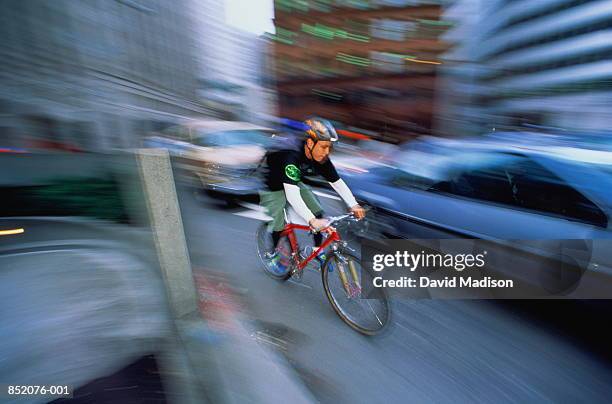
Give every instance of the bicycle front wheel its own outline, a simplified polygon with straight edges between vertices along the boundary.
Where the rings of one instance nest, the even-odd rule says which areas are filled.
[[[361,293],[364,285],[371,284],[374,277],[371,272],[361,267],[359,259],[350,254],[342,253],[341,255],[331,254],[326,261],[322,270],[322,280],[326,295],[331,305],[338,316],[353,329],[365,335],[374,335],[383,331],[389,322],[391,314],[390,305],[386,293],[382,289],[376,299],[368,299],[362,298]]]

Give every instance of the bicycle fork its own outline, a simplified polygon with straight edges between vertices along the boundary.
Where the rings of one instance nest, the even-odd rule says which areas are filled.
[[[361,291],[361,287],[359,283],[359,277],[354,263],[352,259],[347,259],[340,253],[336,253],[337,260],[338,274],[341,280],[344,289],[348,297],[353,298],[358,296]],[[349,279],[349,274],[352,279],[352,283]],[[347,272],[346,267],[350,270]]]

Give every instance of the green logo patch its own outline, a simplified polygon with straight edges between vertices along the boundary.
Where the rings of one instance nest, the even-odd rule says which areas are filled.
[[[292,164],[285,166],[285,173],[287,177],[295,181],[300,181],[301,176],[301,172],[299,168],[296,166]]]

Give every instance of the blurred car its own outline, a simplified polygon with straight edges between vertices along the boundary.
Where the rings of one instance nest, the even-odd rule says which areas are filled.
[[[20,148],[8,147],[4,147],[0,146],[0,153],[13,153],[11,154],[18,153],[26,153],[27,151],[26,149]]]
[[[459,142],[445,145],[429,143],[396,154],[396,167],[377,167],[364,174],[348,177],[347,182],[358,199],[375,207],[375,218],[383,235],[401,238],[420,239],[439,239],[464,238],[485,240],[543,256],[550,253],[540,240],[612,240],[612,153],[566,147],[514,147],[491,142],[461,146]],[[589,263],[612,276],[612,251],[602,243],[590,247]],[[530,271],[527,264],[515,267],[512,274],[531,284],[537,284],[541,275]]]
[[[482,138],[491,141],[495,141],[510,142],[516,145],[520,144],[525,145],[539,146],[543,145],[554,146],[562,146],[593,150],[612,151],[612,137],[609,132],[593,133],[575,133],[566,131],[548,132],[502,131],[496,131],[487,134]]]
[[[336,148],[330,158],[342,178],[367,173],[369,169],[374,167],[387,166],[393,162],[392,158],[398,146],[374,140],[362,140],[352,144],[345,143],[341,138],[339,145],[334,147]],[[304,181],[311,185],[329,188],[329,184],[321,177],[306,176]]]
[[[267,151],[279,138],[273,129],[242,122],[199,120],[168,128],[161,135],[148,138],[144,144],[148,147],[157,147],[167,149],[195,186],[204,188],[211,195],[229,200],[255,194],[262,186],[261,179],[252,175]]]
[[[347,174],[367,172],[369,168],[388,164],[392,162],[391,157],[397,149],[396,145],[375,140],[361,140],[354,146],[346,150],[339,147],[338,153],[330,157],[338,170]]]
[[[20,229],[13,235],[0,235],[0,281],[4,287],[1,299],[3,311],[0,321],[3,336],[0,348],[0,379],[8,381],[17,380],[31,385],[38,380],[68,384],[77,388],[114,373],[142,357],[160,352],[172,330],[173,325],[161,275],[152,245],[150,232],[138,228],[81,218],[57,217],[14,217],[0,219],[0,229]]]

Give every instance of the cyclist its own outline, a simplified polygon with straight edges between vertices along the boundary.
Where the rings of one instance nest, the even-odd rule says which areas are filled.
[[[365,210],[358,204],[349,188],[339,176],[329,157],[334,145],[338,140],[338,135],[330,122],[320,118],[310,118],[305,121],[305,138],[296,149],[281,150],[269,153],[266,157],[267,169],[265,176],[266,183],[268,190],[261,193],[261,203],[271,218],[271,236],[275,249],[270,254],[270,266],[273,271],[280,275],[287,272],[286,266],[281,262],[279,253],[276,248],[285,224],[284,209],[288,201],[291,206],[309,225],[312,229],[317,231],[326,227],[328,222],[323,216],[323,210],[319,201],[310,188],[302,182],[302,176],[307,175],[319,175],[326,179],[358,219],[362,219],[365,215]],[[314,236],[314,243],[315,247],[321,246],[323,235],[317,232]],[[322,265],[325,259],[324,254],[320,253],[317,258]]]

